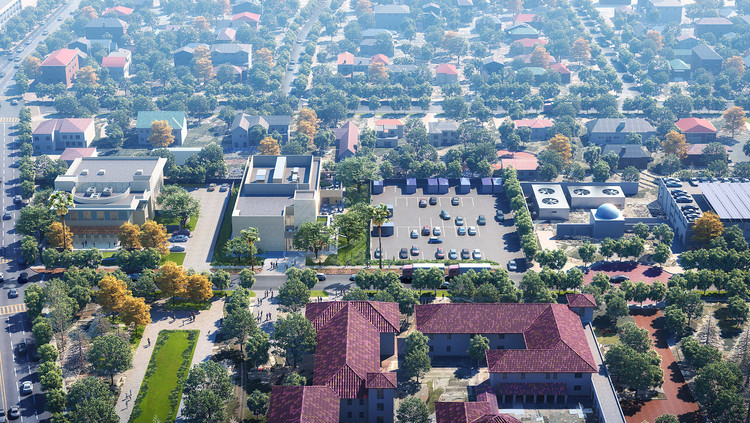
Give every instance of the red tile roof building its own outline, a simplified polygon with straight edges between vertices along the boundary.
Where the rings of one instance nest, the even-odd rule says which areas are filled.
[[[487,337],[491,345],[486,355],[491,385],[499,395],[533,395],[538,394],[588,396],[591,392],[591,373],[598,372],[579,317],[565,304],[471,304],[454,303],[419,305],[415,307],[417,329],[428,336],[431,356],[465,356],[471,338],[477,334]]]
[[[113,15],[119,18],[124,18],[128,17],[132,13],[134,9],[122,6],[117,6],[106,9],[102,14],[104,16]]]
[[[357,150],[359,141],[359,130],[356,124],[350,121],[334,131],[335,138],[338,144],[338,149],[336,157],[338,161],[354,156]]]
[[[66,49],[60,49],[51,53],[41,64],[41,72],[40,81],[49,84],[64,83],[69,88],[75,79],[79,68],[79,54],[78,50]]]
[[[75,159],[85,157],[97,157],[98,153],[96,148],[66,148],[60,156],[59,158],[64,161],[70,165]]]
[[[436,67],[436,83],[440,85],[450,84],[457,82],[458,78],[458,73],[457,69],[455,65],[445,63],[447,64],[441,64]]]
[[[713,124],[708,119],[692,118],[685,118],[677,121],[675,124],[682,132],[686,137],[686,141],[692,143],[708,143],[716,141],[717,131]]]
[[[238,21],[247,23],[250,26],[257,29],[258,27],[260,16],[259,14],[248,12],[242,12],[232,16],[232,21]]]
[[[269,401],[268,421],[276,423],[339,423],[338,405],[340,400],[331,389],[325,386],[273,386]]]
[[[593,321],[593,311],[597,308],[597,304],[592,294],[567,294],[566,297],[568,305],[572,311],[578,315],[583,323],[588,323]]]
[[[87,148],[93,140],[95,136],[95,127],[93,118],[65,118],[63,119],[52,119],[43,121],[33,130],[32,137],[32,145],[36,154],[50,154],[54,151],[61,151],[70,147],[83,148]]]
[[[394,418],[393,397],[397,383],[396,374],[381,368],[380,357],[395,355],[395,336],[399,327],[399,312],[397,303],[365,301],[334,301],[307,304],[305,315],[317,331],[317,345],[314,359],[313,382],[314,387],[326,387],[339,400],[334,404],[329,404],[328,409],[335,409],[339,420],[343,421],[360,420],[381,421],[392,423]],[[286,395],[299,397],[298,393],[281,391],[269,407],[269,421],[277,422],[271,417],[286,411],[273,409],[277,406],[288,408],[291,400],[285,400]],[[283,421],[318,422],[315,420],[277,420]]]
[[[371,63],[382,63],[385,65],[389,65],[390,61],[388,57],[383,54],[375,54],[371,59]]]
[[[437,423],[521,423],[519,420],[512,416],[505,414],[499,414],[497,399],[495,394],[491,387],[480,385],[476,389],[481,392],[476,395],[476,402],[435,402],[436,420]]]

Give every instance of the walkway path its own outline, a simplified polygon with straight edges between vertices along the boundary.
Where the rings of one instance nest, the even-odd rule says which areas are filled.
[[[116,411],[120,418],[120,423],[126,423],[129,419],[132,412],[134,403],[143,380],[158,334],[162,330],[168,330],[199,329],[200,333],[192,361],[191,366],[208,359],[212,353],[214,342],[219,326],[219,322],[223,315],[224,299],[220,299],[213,302],[210,309],[197,314],[194,322],[188,322],[189,312],[185,311],[168,311],[163,308],[164,301],[158,301],[151,311],[152,323],[145,328],[143,336],[134,354],[132,368],[121,375],[124,380],[116,406]]]
[[[686,384],[667,342],[667,333],[663,326],[663,319],[660,311],[646,310],[633,315],[636,324],[640,327],[648,330],[654,342],[656,351],[661,355],[662,360],[661,367],[664,373],[664,383],[662,387],[666,398],[662,400],[638,401],[622,401],[622,407],[628,423],[640,423],[644,421],[653,422],[658,417],[666,413],[670,413],[677,416],[682,423],[695,423],[703,421],[700,415],[699,408]]]
[[[218,188],[214,191],[210,192],[205,188],[190,190],[190,195],[200,202],[201,210],[201,215],[196,224],[196,228],[192,231],[192,235],[184,245],[186,248],[186,253],[183,265],[186,269],[192,268],[198,272],[206,271],[210,270],[210,263],[212,258],[216,240],[220,231],[225,208],[228,204],[228,199],[231,191],[220,192]]]

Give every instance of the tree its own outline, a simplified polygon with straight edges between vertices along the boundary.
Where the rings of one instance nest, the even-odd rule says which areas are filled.
[[[467,352],[469,356],[473,359],[477,360],[478,366],[485,357],[485,353],[490,347],[489,340],[485,337],[478,334],[471,338]]]
[[[66,416],[68,421],[79,422],[118,423],[120,420],[115,410],[115,406],[110,389],[107,385],[95,377],[89,376],[75,382],[70,388],[66,397],[66,401],[68,412]]]
[[[62,370],[55,362],[45,362],[40,365],[38,371],[42,388],[45,391],[61,389],[63,384],[62,377]]]
[[[132,352],[128,343],[118,335],[112,334],[94,337],[89,354],[89,360],[96,371],[111,377],[111,385],[114,386],[114,375],[130,368],[132,364]]]
[[[713,421],[732,422],[743,422],[745,418],[745,407],[744,402],[737,392],[742,389],[743,376],[739,367],[734,363],[723,361],[716,361],[701,369],[695,379],[694,396],[707,410]]]
[[[617,385],[631,388],[637,390],[643,390],[658,386],[663,383],[663,372],[660,367],[661,358],[655,351],[651,350],[644,353],[639,352],[624,344],[619,344],[611,347],[609,351],[605,354],[605,361],[609,370],[614,376]]]
[[[58,354],[56,347],[53,345],[48,343],[46,344],[36,344],[41,346],[38,347],[38,353],[40,357],[40,360],[42,363],[47,362],[54,362],[57,360]]]
[[[27,236],[22,239],[21,245],[21,256],[23,260],[27,263],[32,264],[36,263],[36,261],[39,255],[39,244],[33,236]]]
[[[172,298],[183,294],[185,290],[187,282],[187,278],[183,268],[177,265],[173,262],[167,262],[162,266],[160,267],[155,277],[155,281],[162,293]]]
[[[249,335],[248,342],[246,343],[245,350],[249,365],[254,368],[266,364],[269,359],[269,353],[271,345],[269,336],[266,332],[259,330]]]
[[[725,126],[731,133],[733,139],[737,133],[743,131],[745,127],[746,123],[746,116],[744,111],[741,107],[737,106],[733,106],[725,111],[723,115]]]
[[[163,187],[161,193],[157,199],[157,204],[161,205],[164,218],[170,220],[178,220],[181,228],[185,228],[192,216],[196,218],[200,216],[201,209],[199,201],[191,196],[188,191],[181,187],[176,185],[168,185]]]
[[[280,288],[277,296],[277,300],[280,308],[285,311],[297,312],[309,302],[310,294],[310,290],[303,282],[291,279],[293,280],[287,280]]]
[[[167,234],[165,226],[159,224],[152,220],[148,220],[141,225],[140,230],[139,241],[144,249],[154,249],[163,255],[169,252],[168,247]]]
[[[580,258],[584,263],[585,266],[593,262],[597,250],[596,246],[587,241],[577,249],[578,254]]]
[[[333,225],[337,228],[339,235],[345,237],[348,244],[366,235],[368,225],[367,225],[369,216],[367,208],[360,205],[355,205],[346,212],[335,216]]]
[[[591,58],[590,50],[590,46],[589,41],[582,37],[578,37],[574,42],[572,48],[572,56],[580,62],[587,61]]]
[[[142,247],[139,240],[141,231],[139,226],[137,224],[133,224],[129,222],[126,222],[121,225],[120,230],[117,237],[119,241],[122,248],[130,250],[137,249],[141,249]]]
[[[244,263],[245,261],[244,259],[253,257],[257,251],[248,244],[240,235],[229,240],[225,245],[225,253],[229,256],[236,258],[237,264]]]
[[[257,228],[253,227],[246,228],[248,229],[241,230],[240,237],[243,241],[249,245],[251,254],[250,253],[251,270],[254,274],[254,260],[255,244],[260,241],[259,233]],[[317,252],[316,255],[317,258]]]
[[[296,372],[292,372],[288,374],[283,384],[285,386],[306,386],[306,378],[302,376]]]
[[[222,329],[222,332],[227,339],[236,340],[240,346],[240,352],[244,355],[244,347],[246,339],[259,330],[257,324],[256,319],[252,312],[246,308],[234,310],[232,313],[226,315]]]
[[[736,324],[740,324],[745,322],[748,318],[748,314],[750,311],[747,304],[744,299],[738,296],[733,296],[728,299],[727,304],[727,310],[732,319]]]
[[[218,362],[209,360],[195,365],[190,371],[184,382],[183,389],[183,393],[188,396],[200,391],[210,391],[217,395],[220,399],[229,399],[233,386],[230,376],[226,367]]]
[[[443,37],[442,41],[442,45],[451,55],[455,55],[459,64],[460,64],[460,59],[463,54],[465,54],[468,49],[468,41],[457,33],[452,31],[446,31]]]
[[[634,322],[625,322],[619,329],[619,336],[622,343],[641,353],[647,352],[653,344],[650,335],[646,329],[639,328]]]
[[[212,285],[208,277],[202,274],[192,274],[187,277],[185,288],[185,293],[190,300],[197,303],[205,301],[213,296]]]
[[[72,208],[74,203],[72,194],[65,191],[55,191],[50,195],[49,202],[50,208],[53,209],[60,219],[63,229],[62,234],[63,250],[67,250],[67,239],[65,221],[65,217],[68,213],[69,209]]]
[[[230,274],[226,271],[221,269],[211,275],[211,282],[214,287],[218,290],[226,290],[229,286],[231,281]]]
[[[33,320],[32,332],[36,345],[41,345],[48,344],[52,338],[53,334],[52,329],[48,321],[44,316],[40,316]]]
[[[265,155],[280,155],[280,148],[276,139],[272,137],[268,136],[262,139],[259,144],[258,151],[259,149],[260,154]]]
[[[150,311],[150,306],[146,304],[144,299],[131,296],[127,296],[123,301],[120,310],[120,319],[128,326],[132,324],[134,325],[134,331],[137,332],[139,324],[141,326],[147,325],[151,322]]]
[[[554,151],[558,153],[563,162],[564,166],[567,167],[570,163],[572,156],[572,150],[569,138],[561,134],[557,134],[549,140],[549,148]]]
[[[536,259],[542,267],[548,267],[553,270],[562,269],[567,261],[567,255],[563,249],[557,249],[555,250],[543,250],[536,255]]]
[[[382,271],[382,227],[384,224],[389,222],[390,211],[388,210],[387,205],[381,203],[381,204],[371,207],[370,211],[370,215],[373,226],[376,226],[378,229],[378,248],[381,253],[379,256],[379,267]]]
[[[665,140],[661,144],[665,154],[669,155],[673,155],[680,159],[683,159],[687,157],[687,146],[686,139],[685,135],[673,130],[666,134]]]
[[[405,344],[405,356],[403,368],[406,376],[410,379],[415,376],[418,382],[421,376],[431,369],[431,361],[428,352],[428,345],[429,339],[425,335],[418,331],[413,331],[406,337]]]
[[[419,398],[415,397],[407,397],[406,399],[402,400],[396,413],[398,423],[429,423],[429,412],[426,403]]]
[[[605,182],[609,178],[611,170],[609,165],[605,160],[600,160],[594,165],[593,169],[593,180],[596,182]]]
[[[239,274],[239,280],[240,280],[239,284],[242,288],[251,289],[255,282],[254,272],[250,270],[246,269],[242,269]]]
[[[166,120],[154,120],[151,125],[151,133],[148,140],[151,145],[156,148],[166,148],[174,142],[174,136],[172,133],[172,129]]]
[[[617,288],[609,292],[605,295],[606,313],[609,318],[614,321],[618,318],[627,316],[629,312],[627,301],[623,292]]]
[[[552,60],[551,56],[543,45],[537,44],[534,48],[530,56],[530,64],[533,66],[540,67],[544,69],[548,69],[550,61]]]
[[[287,362],[292,361],[292,367],[296,370],[298,361],[305,354],[313,351],[316,345],[316,331],[312,325],[302,314],[296,313],[292,313],[284,317],[279,318],[274,326],[274,330],[271,337],[272,345],[280,350],[282,355],[287,359]]]
[[[101,305],[104,310],[110,313],[118,312],[120,311],[126,297],[130,295],[125,282],[113,276],[107,276],[103,277],[99,282],[99,290],[97,294],[98,303]]]
[[[532,270],[528,270],[524,275],[519,285],[519,286],[523,291],[524,302],[531,303],[555,303],[555,296],[549,291],[547,284],[543,281],[538,273]]]
[[[680,338],[685,332],[687,328],[687,317],[681,309],[674,305],[669,305],[671,306],[666,307],[664,311],[665,322],[668,329],[674,334],[676,338]]]
[[[247,404],[248,408],[254,415],[258,416],[262,416],[267,413],[269,397],[268,395],[256,389],[251,393],[247,396]]]
[[[72,250],[72,236],[71,231],[64,232],[62,224],[59,222],[53,222],[49,227],[47,231],[47,239],[50,245],[54,248],[62,249],[65,245],[68,250]]]
[[[724,230],[724,227],[718,215],[711,211],[707,211],[702,216],[697,219],[693,225],[693,230],[694,234],[692,238],[694,241],[702,243],[708,243],[713,239],[721,235]]]
[[[320,250],[334,241],[333,235],[324,222],[319,222],[304,222],[298,227],[293,237],[293,243],[295,248],[307,250],[314,252],[316,260],[318,258]]]
[[[198,78],[203,78],[204,80],[208,80],[212,78],[214,73],[209,50],[205,45],[199,45],[194,52],[193,59],[194,61],[193,70],[195,74]]]

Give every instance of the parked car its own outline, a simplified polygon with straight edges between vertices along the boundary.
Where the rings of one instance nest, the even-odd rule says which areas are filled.
[[[420,199],[419,202],[419,207],[422,208],[426,208],[427,206],[427,200],[423,199]]]
[[[319,281],[325,281],[326,279],[326,275],[323,273],[316,273],[316,277],[318,280]]]
[[[438,247],[435,254],[436,259],[444,259],[445,257],[445,253],[443,247]]]
[[[408,257],[408,250],[405,248],[401,248],[399,255],[400,259],[407,259]]]
[[[170,238],[169,241],[174,243],[175,242],[187,242],[189,238],[187,236],[183,235],[175,235]]]
[[[464,220],[462,216],[457,216],[455,219],[455,225],[460,226],[464,225]]]
[[[516,260],[510,260],[507,265],[509,271],[517,271],[517,265],[515,261]]]
[[[417,230],[412,230],[410,234],[410,236],[413,240],[414,239],[419,237],[419,234]]]
[[[477,220],[477,224],[480,225],[486,225],[486,219],[484,215],[479,215]]]
[[[189,229],[185,228],[181,229],[179,229],[173,232],[173,236],[177,236],[180,235],[184,236],[189,237],[191,236],[191,232]]]
[[[19,295],[17,290],[15,289],[10,289],[8,292],[8,298],[17,298]]]
[[[410,248],[410,253],[412,256],[416,256],[419,255],[420,251],[418,246],[416,245],[412,245],[411,250]]]
[[[28,395],[32,393],[33,387],[32,383],[29,381],[25,381],[21,384],[21,388],[20,390],[22,395]]]
[[[0,283],[3,283],[4,281],[4,277],[1,273],[0,275]]]
[[[432,205],[436,205],[437,203],[437,198],[433,196],[429,198],[429,204]]]
[[[186,250],[187,249],[183,246],[179,245],[172,245],[169,249],[170,252],[185,252]]]
[[[434,227],[432,232],[433,234],[433,235],[437,236],[441,235],[441,228],[436,226],[437,227]]]
[[[466,235],[466,228],[462,226],[461,226],[457,228],[457,234],[461,236]]]
[[[451,205],[453,206],[457,206],[460,205],[460,201],[458,197],[452,197],[451,201]]]
[[[16,419],[20,418],[21,414],[20,411],[20,407],[17,405],[13,405],[8,411],[8,417],[11,419]]]
[[[680,197],[675,197],[675,202],[680,203],[691,203],[692,201],[692,199],[688,197],[684,196],[678,196]]]
[[[470,252],[468,248],[463,248],[461,252],[461,258],[464,259],[469,259],[470,257]]]
[[[21,355],[25,355],[27,351],[27,346],[25,342],[22,342],[17,345],[16,350],[17,354]]]
[[[21,272],[18,277],[17,279],[17,283],[19,284],[23,284],[27,282],[28,282],[28,274],[25,272]]]
[[[20,195],[15,195],[13,200],[14,204],[19,204],[23,202],[22,196]]]
[[[18,105],[18,101],[15,99],[14,99],[10,101],[10,104],[13,106]]]
[[[5,211],[2,218],[4,220],[8,220],[12,219],[12,213],[9,211]]]
[[[476,227],[472,226],[469,226],[468,229],[468,234],[471,236],[475,236],[477,233]]]
[[[472,253],[472,255],[473,259],[477,260],[481,260],[482,258],[482,254],[480,250],[478,249],[474,249]]]
[[[500,210],[496,210],[495,216],[495,220],[499,222],[503,222],[505,220],[503,212]]]
[[[381,254],[380,250],[378,247],[374,252],[374,258],[379,259]]]
[[[7,419],[6,415],[5,410],[0,408],[0,423],[7,423]]]
[[[430,226],[425,225],[425,226],[422,227],[422,235],[427,236],[429,236],[431,232]]]
[[[433,244],[441,244],[443,243],[443,239],[439,237],[430,237],[428,241],[428,243]]]
[[[229,187],[229,184],[227,183],[223,183],[220,187],[219,191],[221,192],[225,192],[228,191]]]
[[[458,258],[458,254],[456,249],[450,249],[448,254],[448,258],[451,260],[455,260]]]
[[[450,220],[451,218],[450,213],[446,210],[441,210],[440,215],[441,219],[446,220]]]
[[[629,278],[627,275],[618,275],[610,277],[610,282],[613,283],[621,283],[630,279]]]

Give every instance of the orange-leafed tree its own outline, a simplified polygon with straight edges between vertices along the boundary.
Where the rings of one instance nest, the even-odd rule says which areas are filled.
[[[694,234],[692,238],[695,242],[706,243],[719,236],[722,235],[724,228],[723,224],[717,214],[711,211],[707,211],[702,216],[697,219],[693,225],[693,230]]]
[[[136,224],[126,222],[121,225],[120,230],[117,236],[121,246],[123,248],[131,250],[136,249],[141,249],[142,247],[139,239],[141,232],[140,227]]]
[[[168,238],[165,226],[159,224],[152,220],[147,220],[140,228],[139,242],[143,248],[152,248],[156,250],[161,254],[165,254],[169,253],[167,240]]]
[[[743,58],[739,56],[731,56],[725,60],[723,65],[725,70],[729,70],[734,73],[739,77],[741,77],[744,75],[746,68]]]
[[[273,67],[274,62],[273,58],[273,54],[268,48],[264,47],[255,52],[254,62],[258,63],[258,62],[267,64],[269,67]]]
[[[104,310],[110,313],[120,312],[126,298],[131,295],[125,282],[111,275],[107,275],[98,282],[99,290],[97,293],[97,301]]]
[[[186,294],[189,299],[194,302],[202,302],[212,297],[213,294],[211,281],[205,275],[199,274],[194,274],[187,277],[186,290]]]
[[[198,31],[202,31],[208,29],[210,25],[209,24],[208,20],[203,16],[198,16],[194,18],[194,23],[193,21],[194,28]]]
[[[41,67],[41,61],[38,57],[34,56],[28,56],[24,61],[24,70],[26,74],[29,78],[35,78],[39,75]]]
[[[537,44],[531,54],[529,59],[531,64],[534,66],[541,67],[545,69],[549,68],[549,64],[551,60],[551,57],[544,46]]]
[[[733,139],[737,133],[741,132],[745,129],[746,123],[746,116],[744,111],[742,107],[737,106],[733,106],[726,110],[723,116],[725,127],[731,132]]]
[[[571,144],[569,138],[561,134],[557,134],[549,140],[549,148],[554,151],[558,153],[566,167],[569,165],[572,159],[572,149]]]
[[[590,50],[590,44],[588,40],[582,37],[578,37],[574,42],[572,48],[572,56],[580,62],[588,61],[591,57]]]
[[[683,159],[687,157],[687,151],[688,149],[685,135],[679,132],[673,130],[666,135],[665,139],[662,143],[662,147],[665,153],[669,155],[669,154],[674,155],[680,159]]]
[[[151,322],[150,310],[150,306],[146,304],[144,299],[127,295],[122,304],[120,310],[120,318],[127,326],[133,324],[135,332],[137,332],[139,326],[145,326]]]
[[[99,78],[96,72],[93,67],[89,66],[84,67],[80,68],[77,74],[77,82],[85,84],[91,87],[99,87],[99,81],[98,83]]]
[[[151,133],[148,140],[151,145],[156,148],[163,148],[171,145],[174,141],[174,136],[172,133],[172,129],[166,120],[154,120],[151,125]]]
[[[296,122],[297,126],[297,131],[302,133],[308,136],[312,140],[317,132],[319,120],[315,111],[309,108],[305,107],[300,110],[297,116]]]
[[[64,229],[62,223],[55,221],[49,225],[47,232],[47,239],[49,243],[52,247],[60,249],[65,248],[72,251],[72,234],[70,228]]]
[[[280,155],[280,148],[278,142],[273,137],[267,136],[260,141],[258,149],[262,155]]]
[[[368,74],[371,81],[375,83],[383,82],[387,81],[388,77],[388,73],[385,65],[381,62],[375,62],[371,63],[368,69]]]
[[[648,31],[646,35],[646,37],[650,40],[654,42],[656,49],[657,52],[661,50],[663,46],[663,39],[661,33],[657,31]]]
[[[95,9],[91,6],[86,6],[80,9],[80,14],[88,20],[90,20],[98,18],[98,14]]]
[[[160,267],[155,276],[155,282],[163,294],[165,294],[172,298],[185,294],[187,278],[184,268],[172,262],[168,262]]]

